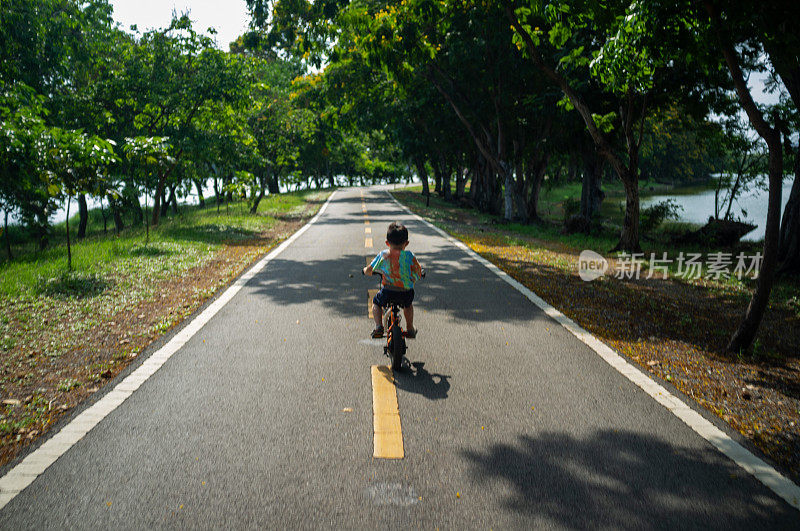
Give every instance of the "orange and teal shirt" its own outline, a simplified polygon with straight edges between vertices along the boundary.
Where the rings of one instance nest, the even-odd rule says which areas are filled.
[[[383,276],[382,285],[390,289],[401,290],[410,290],[414,288],[414,283],[421,278],[421,267],[417,260],[411,251],[391,249],[384,249],[374,258],[370,265],[374,271],[380,272]]]

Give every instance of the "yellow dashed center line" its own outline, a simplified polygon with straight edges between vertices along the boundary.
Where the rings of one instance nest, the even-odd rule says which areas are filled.
[[[371,373],[373,396],[374,458],[387,459],[400,459],[404,458],[403,442],[396,388],[392,371],[390,367],[376,365],[371,367]],[[366,204],[363,198],[365,193],[361,191],[363,214],[364,212],[365,235],[371,235],[372,231],[368,217]],[[379,291],[375,289],[368,289],[367,312],[368,318],[372,318],[372,300]],[[373,248],[372,236],[365,236],[365,248]],[[370,264],[372,259],[370,256],[365,256],[366,264]]]
[[[374,457],[385,459],[404,459],[403,441],[396,390],[392,371],[388,366],[371,366],[373,398],[374,444]]]

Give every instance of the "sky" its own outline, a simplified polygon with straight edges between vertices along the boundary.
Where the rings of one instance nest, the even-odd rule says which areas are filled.
[[[227,50],[230,42],[234,40],[245,31],[249,20],[245,0],[110,0],[114,10],[113,18],[127,28],[135,23],[141,32],[148,29],[165,27],[171,22],[173,9],[180,14],[187,10],[195,25],[195,29],[203,32],[210,27],[214,27],[218,32],[216,36],[217,45],[220,49]]]

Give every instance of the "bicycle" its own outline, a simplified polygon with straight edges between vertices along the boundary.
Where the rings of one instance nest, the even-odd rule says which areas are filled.
[[[387,342],[384,348],[384,354],[391,359],[391,368],[394,372],[400,370],[402,366],[402,360],[405,355],[407,348],[405,337],[401,322],[400,309],[402,307],[393,301],[388,308],[382,308],[384,311],[383,319],[384,329],[386,332]],[[373,271],[372,275],[382,277],[382,274],[378,271]],[[421,278],[425,278],[426,272],[423,270],[421,274]]]

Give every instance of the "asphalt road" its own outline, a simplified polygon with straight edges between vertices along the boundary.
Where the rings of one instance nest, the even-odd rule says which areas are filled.
[[[319,220],[271,262],[132,395],[0,511],[2,529],[195,527],[200,528],[517,528],[798,528],[800,514],[718,451],[497,276],[428,227],[408,216],[379,189],[364,192],[375,248],[366,248],[360,190],[340,190]],[[409,366],[396,376],[405,458],[400,460],[373,459],[371,365],[387,363],[380,347],[367,339],[373,325],[367,315],[367,290],[376,288],[376,280],[362,277],[357,271],[381,248],[386,224],[397,219],[407,222],[411,247],[429,275],[417,288],[416,317],[419,338],[409,342]]]

